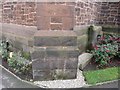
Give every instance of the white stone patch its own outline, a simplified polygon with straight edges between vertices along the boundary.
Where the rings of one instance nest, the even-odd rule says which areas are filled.
[[[93,56],[92,54],[88,53],[85,53],[81,54],[78,58],[78,64],[80,69],[83,70],[83,69],[90,61]]]
[[[82,87],[86,85],[86,81],[85,83],[84,78],[82,74],[82,71],[79,70],[77,73],[77,79],[61,80],[55,80],[51,81],[53,80],[49,81],[35,81],[34,84],[37,84],[35,85],[45,88],[78,88]],[[43,86],[44,86],[45,87],[43,87]]]

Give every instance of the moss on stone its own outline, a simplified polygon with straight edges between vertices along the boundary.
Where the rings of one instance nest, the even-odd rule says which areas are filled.
[[[59,75],[56,75],[56,79],[67,79],[69,77],[66,75],[61,75],[63,74]]]
[[[106,25],[107,26],[102,26],[102,28],[114,29],[117,28],[115,29],[120,29],[120,26],[118,26]]]
[[[102,30],[105,32],[111,32],[116,33],[120,33],[120,26],[102,26]]]

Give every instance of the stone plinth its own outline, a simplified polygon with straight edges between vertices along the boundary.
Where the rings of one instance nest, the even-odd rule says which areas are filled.
[[[32,58],[33,76],[34,80],[44,80],[61,79],[67,79],[76,78],[77,71],[77,67],[78,61],[79,50],[77,46],[77,35],[72,31],[52,31],[43,30],[36,32],[34,36],[34,49],[32,54]]]

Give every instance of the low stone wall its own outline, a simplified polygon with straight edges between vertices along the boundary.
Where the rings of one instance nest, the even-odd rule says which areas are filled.
[[[102,28],[103,32],[107,34],[107,33],[110,34],[108,33],[113,33],[120,34],[120,27],[118,26],[102,26]]]
[[[2,30],[0,30],[1,36],[1,38],[8,40],[10,44],[12,47],[11,49],[14,50],[19,50],[27,52],[33,52],[31,51],[33,47],[33,37],[36,30],[37,30],[36,27],[29,27],[20,25],[10,24],[5,24],[5,23],[0,26],[2,26]]]
[[[2,29],[0,32],[3,35],[0,37],[3,37],[7,39],[9,41],[13,48],[17,48],[14,50],[19,50],[29,52],[31,53],[32,64],[33,76],[34,80],[44,80],[63,79],[67,79],[76,78],[77,72],[78,61],[78,57],[81,53],[85,52],[88,47],[89,43],[90,42],[94,42],[94,41],[101,30],[101,28],[99,27],[94,27],[93,29],[93,33],[90,35],[93,37],[90,37],[89,32],[89,26],[76,26],[73,31],[65,31],[59,30],[55,31],[41,30],[38,31],[36,27],[29,27],[20,25],[8,24],[4,24],[6,23],[2,24]]]
[[[86,51],[87,46],[88,42],[88,27],[90,26],[75,26],[74,29],[74,31],[77,35],[77,45],[81,54],[83,52]]]
[[[102,31],[102,27],[100,26],[78,26],[74,27],[74,32],[76,32],[77,36],[77,45],[81,54],[83,52],[87,50],[85,49],[90,49],[91,48],[96,44],[97,38],[98,35],[102,35],[103,34]]]

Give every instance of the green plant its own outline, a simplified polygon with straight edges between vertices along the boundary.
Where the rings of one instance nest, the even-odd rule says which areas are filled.
[[[32,67],[31,63],[27,60],[25,58],[21,57],[21,54],[19,53],[15,53],[17,54],[13,53],[12,57],[9,58],[8,61],[9,66],[13,69],[11,70],[14,70],[15,73],[23,74],[27,74],[31,72],[30,71]]]
[[[4,40],[0,40],[0,45],[1,49],[0,50],[0,54],[2,55],[2,59],[7,58],[8,58],[9,52],[9,45],[8,41]]]
[[[99,66],[104,66],[105,65],[111,60],[115,57],[118,56],[120,57],[120,36],[118,35],[112,34],[108,34],[110,35],[106,35],[100,36],[100,34],[97,38],[97,44],[95,45],[93,50],[91,50],[91,52],[94,56],[95,60],[95,62],[99,63]]]
[[[57,74],[56,79],[65,79],[69,77],[66,75],[58,75]]]
[[[27,59],[31,56],[30,55],[29,53],[15,52],[17,53],[11,52],[9,50],[9,45],[8,41],[4,40],[1,40],[0,43],[1,41],[0,48],[1,46],[0,51],[1,56],[2,54],[2,59],[5,60],[7,60],[8,64],[12,70],[16,73],[21,74],[27,74],[31,73],[32,67],[32,66],[29,60]]]
[[[21,55],[23,57],[29,60],[32,59],[29,57],[31,57],[30,53],[26,52],[22,52]]]

